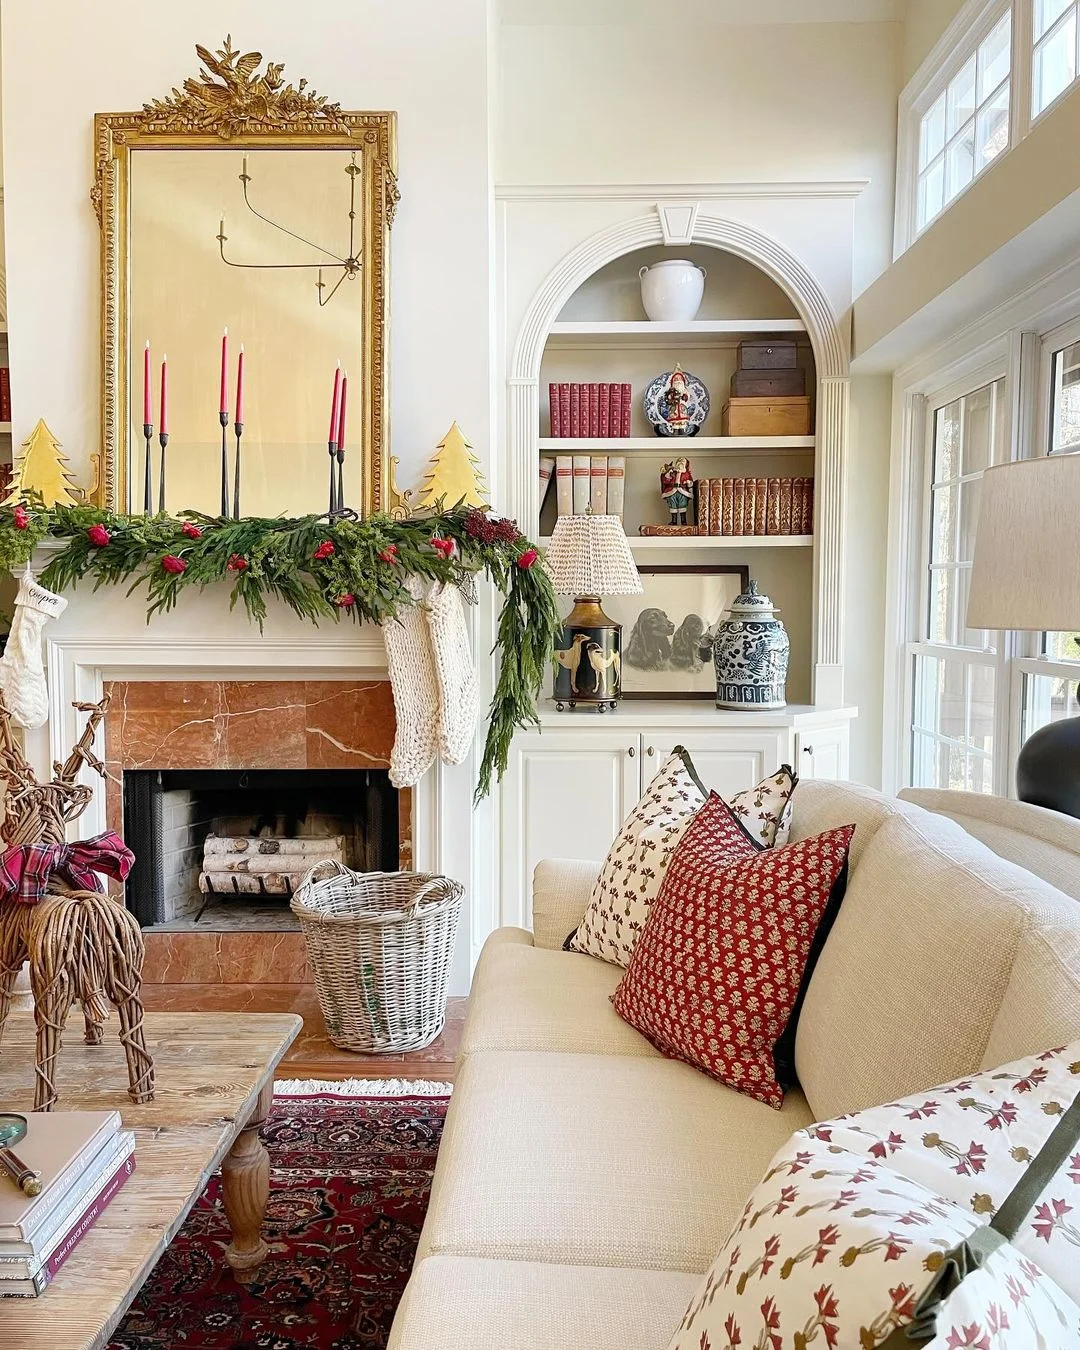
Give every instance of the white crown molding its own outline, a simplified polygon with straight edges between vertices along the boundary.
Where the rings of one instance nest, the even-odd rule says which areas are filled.
[[[558,184],[495,184],[494,199],[502,201],[545,202],[611,202],[644,201],[652,203],[680,198],[701,201],[747,198],[800,200],[829,198],[850,199],[858,197],[868,185],[870,179],[842,180],[697,183]]]

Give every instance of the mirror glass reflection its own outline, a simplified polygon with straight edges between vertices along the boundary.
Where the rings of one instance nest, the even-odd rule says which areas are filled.
[[[360,272],[340,264],[362,253],[362,199],[357,162],[346,150],[136,149],[130,156],[128,312],[129,430],[129,510],[144,509],[143,348],[151,341],[153,506],[158,505],[161,360],[168,356],[168,431],[165,508],[174,514],[189,507],[216,515],[220,509],[221,457],[219,386],[222,331],[229,331],[229,463],[233,463],[237,357],[243,344],[244,364],[241,509],[244,515],[302,514],[327,510],[329,475],[327,445],[334,371],[339,360],[348,377],[352,422],[346,426],[344,504],[359,505],[361,489],[361,408],[363,288]],[[357,203],[351,252],[349,201]]]

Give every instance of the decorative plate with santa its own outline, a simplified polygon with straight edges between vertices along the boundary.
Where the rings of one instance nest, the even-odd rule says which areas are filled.
[[[675,369],[658,376],[647,386],[643,401],[645,414],[657,435],[667,437],[696,435],[708,415],[710,404],[708,391],[701,380],[676,364]]]

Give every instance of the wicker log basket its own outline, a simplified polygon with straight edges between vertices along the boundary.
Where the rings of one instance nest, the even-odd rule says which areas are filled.
[[[330,1040],[340,1049],[368,1053],[400,1052],[427,1047],[444,1027],[450,966],[463,892],[462,885],[444,876],[407,872],[356,872],[331,859],[312,867],[290,902],[305,935],[320,1005]]]

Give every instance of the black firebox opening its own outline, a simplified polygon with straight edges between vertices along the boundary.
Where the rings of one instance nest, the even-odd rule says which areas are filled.
[[[302,770],[125,770],[123,777],[124,839],[137,857],[126,886],[127,905],[144,928],[163,924],[216,926],[215,917],[226,926],[243,928],[245,909],[290,917],[288,906],[292,882],[288,876],[228,878],[232,885],[207,877],[214,860],[207,856],[207,838],[252,839],[252,852],[274,855],[282,840],[307,842],[288,846],[301,854],[262,857],[250,867],[271,866],[281,871],[311,864],[305,850],[341,838],[344,865],[359,870],[396,870],[400,863],[397,795],[385,770],[306,769]]]

